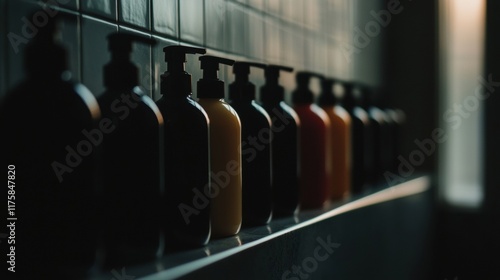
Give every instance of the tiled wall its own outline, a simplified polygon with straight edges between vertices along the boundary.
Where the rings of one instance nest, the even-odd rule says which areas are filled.
[[[159,98],[159,77],[166,69],[162,48],[167,45],[180,44],[206,47],[211,54],[224,56],[238,60],[247,60],[292,66],[299,70],[311,70],[344,79],[356,78],[358,68],[366,72],[366,63],[348,61],[342,49],[351,42],[353,21],[357,1],[344,0],[150,0],[49,0],[51,4],[78,15],[78,22],[65,24],[63,38],[70,52],[70,66],[76,80],[83,82],[97,96],[103,91],[102,68],[110,58],[107,48],[106,36],[113,31],[130,32],[157,39],[159,43],[156,47],[137,45],[132,59],[140,66],[141,84],[155,100]],[[7,35],[17,34],[28,41],[26,21],[33,21],[28,16],[31,11],[43,11],[43,1],[27,0],[0,0],[0,16],[2,20],[0,42],[0,90],[2,94],[23,78],[22,68],[24,41],[16,46]],[[201,74],[197,57],[188,56],[187,71],[193,75],[193,90],[196,94],[196,83]],[[293,74],[282,74],[282,81],[289,93],[294,87]],[[233,79],[230,67],[222,67],[219,77],[230,83]],[[263,71],[254,69],[250,76],[259,87],[263,82]],[[368,80],[378,80],[368,74]]]

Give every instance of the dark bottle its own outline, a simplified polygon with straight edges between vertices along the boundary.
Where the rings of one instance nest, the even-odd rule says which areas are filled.
[[[177,249],[184,247],[204,246],[210,238],[210,177],[209,154],[209,121],[206,113],[202,107],[192,99],[191,76],[183,69],[187,53],[196,54],[194,53],[205,54],[205,49],[182,46],[168,46],[163,49],[165,53],[165,60],[168,64],[168,69],[161,77],[161,92],[163,96],[156,102],[164,118],[165,130],[164,144],[165,164],[164,174],[165,178],[165,212],[167,216],[164,223],[165,240],[167,249]]]
[[[213,238],[231,236],[237,234],[241,228],[242,220],[242,181],[241,158],[241,125],[240,120],[236,112],[224,99],[224,82],[218,79],[217,74],[220,63],[232,65],[235,61],[209,55],[200,57],[201,67],[203,70],[203,78],[199,80],[197,84],[198,90],[197,95],[200,103],[207,113],[210,120],[210,162],[211,174],[215,174],[212,178],[211,184],[213,192],[218,194],[212,197],[211,204],[211,230]],[[223,182],[220,177],[227,177]]]
[[[271,128],[273,135],[271,143],[272,147],[272,173],[273,207],[273,216],[283,216],[292,215],[297,211],[299,203],[299,132],[300,122],[297,113],[289,106],[284,101],[284,88],[278,83],[279,73],[281,71],[293,72],[293,68],[274,65],[268,65],[265,70],[266,83],[260,88],[260,94],[261,104],[271,118],[272,124]]]
[[[309,86],[310,78],[314,76],[323,79],[321,75],[309,72],[298,72],[296,75],[297,88],[292,92],[292,99],[293,107],[300,119],[300,164],[301,168],[300,177],[300,209],[308,209],[321,208],[328,199],[331,182],[331,164],[330,162],[331,154],[329,150],[330,142],[330,122],[328,116],[325,111],[315,104],[313,105],[314,95]]]
[[[400,151],[400,145],[402,129],[404,125],[406,117],[405,113],[400,109],[388,107],[385,107],[384,111],[385,111],[391,120],[390,125],[390,142],[389,146],[391,147],[389,154],[388,165],[390,166],[389,169],[391,172],[396,173],[398,172],[398,167],[400,163],[399,157],[401,156]]]
[[[363,192],[368,181],[369,169],[372,161],[370,157],[371,141],[368,114],[362,108],[357,105],[357,101],[353,91],[353,84],[349,82],[343,82],[344,95],[342,103],[343,107],[348,111],[351,117],[351,121],[352,159],[351,185],[352,193],[357,194]]]
[[[272,191],[271,187],[272,181],[271,156],[271,119],[264,109],[254,101],[256,93],[255,85],[249,81],[250,67],[256,67],[265,68],[265,64],[245,62],[236,62],[233,66],[233,72],[235,75],[235,81],[229,85],[229,97],[230,103],[237,113],[241,121],[242,176],[242,192],[243,226],[258,225],[266,224],[270,221],[272,214]]]
[[[335,83],[333,79],[326,78],[321,81],[322,88],[321,92],[317,100],[317,104],[326,112],[330,120],[331,126],[330,148],[331,153],[332,171],[332,183],[331,187],[330,198],[334,201],[340,200],[346,197],[350,193],[351,170],[351,118],[346,110],[337,104],[337,98],[332,90]]]
[[[126,33],[114,33],[108,36],[111,60],[104,68],[104,82],[107,89],[98,99],[102,114],[101,123],[105,123],[108,128],[103,134],[102,174],[103,192],[103,216],[102,231],[106,266],[124,265],[154,259],[160,250],[161,239],[160,214],[161,197],[163,193],[163,118],[158,108],[151,98],[145,94],[139,86],[139,77],[138,68],[129,60],[133,41],[152,45],[157,42],[152,39]]]
[[[382,183],[384,178],[383,174],[386,171],[390,171],[390,163],[387,155],[391,154],[390,132],[391,120],[387,113],[378,107],[375,106],[375,94],[374,90],[365,85],[358,84],[357,86],[359,97],[361,107],[367,112],[370,124],[371,137],[372,139],[371,145],[372,161],[370,165],[371,169],[369,171],[367,180],[370,184],[375,185]]]
[[[19,217],[19,221],[13,220],[6,222],[15,226],[16,244],[8,243],[16,248],[15,270],[17,275],[24,275],[24,279],[45,278],[43,279],[77,278],[79,274],[94,264],[97,246],[97,218],[96,214],[98,187],[97,164],[99,144],[102,139],[102,129],[97,125],[100,114],[98,103],[90,91],[83,85],[72,81],[67,65],[67,52],[57,39],[59,32],[58,23],[62,16],[65,20],[69,16],[60,12],[56,18],[50,18],[26,47],[24,61],[26,77],[23,81],[7,94],[0,107],[0,129],[3,136],[0,156],[5,174],[9,181],[9,200],[16,203],[9,217]]]

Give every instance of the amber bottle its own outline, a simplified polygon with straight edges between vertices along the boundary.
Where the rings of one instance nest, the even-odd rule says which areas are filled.
[[[220,63],[232,65],[235,61],[207,55],[200,57],[203,78],[197,82],[197,94],[200,104],[205,110],[208,115],[210,122],[210,161],[212,194],[211,199],[211,229],[213,238],[230,236],[239,233],[242,221],[242,187],[241,164],[241,126],[239,118],[236,112],[224,99],[224,82],[218,79],[217,74]]]
[[[344,198],[348,195],[350,190],[351,172],[351,118],[348,112],[337,103],[337,99],[333,91],[334,79],[322,79],[322,90],[317,100],[317,104],[327,113],[331,124],[331,144],[330,142],[332,161],[332,183],[330,193],[330,198],[334,201]]]

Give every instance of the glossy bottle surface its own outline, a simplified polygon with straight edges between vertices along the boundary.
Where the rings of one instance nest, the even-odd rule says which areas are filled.
[[[240,119],[241,125],[242,179],[242,185],[243,191],[242,202],[243,226],[265,225],[272,219],[272,156],[271,140],[272,136],[271,125],[271,119],[264,109],[254,100],[256,95],[255,85],[249,81],[250,67],[256,67],[265,68],[265,65],[259,63],[243,62],[236,62],[233,66],[233,72],[235,75],[235,81],[229,85],[229,97],[230,103],[237,113]]]
[[[102,114],[100,122],[109,124],[109,128],[103,136],[102,172],[103,178],[103,198],[104,222],[102,226],[104,233],[104,243],[107,266],[130,264],[154,259],[161,248],[161,228],[160,224],[161,200],[163,193],[163,161],[161,157],[163,150],[163,118],[157,106],[139,87],[127,90],[112,89],[107,91],[98,99]]]
[[[241,145],[241,126],[239,118],[233,108],[222,99],[212,98],[200,98],[199,103],[205,110],[210,120],[210,164],[212,180],[211,185],[212,189],[211,212],[211,225],[212,237],[216,238],[235,235],[239,232],[242,221],[242,181],[241,158],[240,143]]]
[[[265,103],[262,105],[271,118],[272,124],[271,129],[273,133],[272,143],[272,167],[273,211],[273,215],[280,216],[293,215],[298,208],[299,202],[299,136],[300,123],[299,118],[296,112],[284,102],[282,101],[276,103]]]
[[[298,115],[301,123],[300,134],[301,141],[300,146],[301,175],[300,184],[300,209],[309,209],[320,208],[327,201],[330,188],[330,169],[328,165],[328,157],[330,142],[329,134],[330,128],[330,123],[327,113],[315,104],[295,104],[293,108]]]
[[[352,159],[351,188],[353,193],[361,193],[364,189],[367,183],[368,173],[368,169],[371,162],[369,155],[369,150],[371,147],[371,138],[369,134],[369,121],[367,113],[360,107],[356,106],[355,99],[352,93],[352,85],[347,84],[344,85],[345,91],[345,95],[342,104],[351,117],[351,137]]]
[[[210,194],[209,163],[209,133],[208,118],[202,107],[189,96],[183,96],[179,94],[168,98],[165,94],[157,103],[164,118],[165,128],[164,146],[165,162],[164,174],[165,178],[165,212],[167,216],[164,225],[166,248],[197,246],[206,245],[210,236],[210,205],[206,193]]]
[[[99,148],[86,134],[99,133],[97,123],[100,113],[96,100],[86,87],[63,77],[62,73],[40,73],[30,76],[8,94],[0,106],[0,129],[4,136],[0,158],[7,173],[7,166],[11,165],[15,167],[11,173],[15,190],[15,216],[23,221],[16,223],[16,256],[23,256],[16,259],[16,271],[41,275],[50,275],[67,270],[75,275],[78,271],[93,264],[95,260],[97,241],[97,210],[98,178],[97,173]]]
[[[328,115],[331,125],[331,138],[332,170],[332,189],[330,193],[330,198],[335,201],[344,198],[348,195],[350,190],[351,172],[351,119],[348,112],[338,105],[334,106],[320,106]]]
[[[24,56],[25,79],[8,93],[0,103],[0,130],[3,137],[0,153],[0,160],[10,183],[9,199],[16,204],[10,215],[19,219],[8,222],[11,232],[15,231],[15,244],[9,242],[9,246],[15,246],[15,272],[21,279],[58,279],[79,278],[81,273],[94,264],[97,246],[97,238],[98,164],[99,143],[89,138],[89,134],[99,134],[98,120],[100,112],[97,102],[91,92],[81,84],[71,81],[66,62],[67,52],[58,41],[58,26],[55,22],[63,16],[61,12],[57,17],[48,19],[26,46]]]
[[[241,122],[242,133],[241,138],[242,159],[243,201],[243,225],[259,225],[266,224],[270,221],[272,214],[271,164],[271,147],[270,143],[271,135],[271,122],[269,116],[262,107],[253,101],[235,99],[231,101],[231,105],[237,112]]]

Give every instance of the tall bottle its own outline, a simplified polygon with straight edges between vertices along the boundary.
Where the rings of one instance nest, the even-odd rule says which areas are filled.
[[[309,88],[310,78],[314,76],[322,79],[322,75],[308,72],[298,72],[296,75],[297,88],[293,91],[292,96],[293,108],[297,113],[301,122],[300,135],[301,142],[300,147],[301,174],[300,185],[300,209],[320,208],[328,199],[331,182],[331,164],[330,160],[331,156],[330,147],[330,121],[325,111],[313,103],[314,97],[313,93]]]
[[[20,219],[7,221],[14,226],[16,235],[15,245],[9,242],[16,250],[15,270],[17,274],[24,275],[26,279],[43,278],[49,279],[79,277],[78,272],[94,264],[97,246],[96,224],[98,185],[97,169],[99,142],[102,138],[102,126],[97,126],[100,113],[98,103],[92,94],[84,85],[72,81],[67,65],[67,52],[57,39],[59,34],[58,21],[69,16],[61,12],[57,17],[49,19],[44,27],[39,29],[37,35],[31,39],[25,50],[24,62],[26,78],[7,94],[0,107],[0,129],[3,135],[0,156],[9,187],[9,200],[16,204],[9,217]]]
[[[270,220],[272,215],[272,190],[271,186],[272,182],[271,157],[271,119],[264,109],[254,101],[256,92],[255,85],[249,81],[250,67],[256,67],[265,68],[265,64],[245,62],[236,62],[233,67],[233,72],[235,75],[235,80],[229,87],[229,97],[231,106],[235,109],[241,121],[242,137],[241,147],[242,153],[243,223],[244,226],[267,224]]]
[[[108,38],[112,59],[104,68],[104,82],[107,89],[98,99],[102,114],[101,123],[108,123],[109,129],[103,135],[102,171],[104,220],[102,225],[105,259],[106,266],[124,265],[154,259],[159,251],[161,245],[160,208],[164,185],[163,178],[163,117],[153,100],[143,92],[139,85],[139,77],[138,68],[129,60],[133,42],[155,45],[155,40],[135,35],[122,33],[112,33]]]
[[[239,232],[242,221],[242,185],[241,152],[240,148],[241,140],[241,126],[239,118],[236,112],[224,99],[224,82],[218,79],[217,74],[220,63],[232,66],[235,61],[207,55],[199,58],[201,62],[201,69],[203,69],[203,78],[198,81],[197,85],[198,89],[197,94],[200,104],[205,110],[210,120],[210,158],[212,179],[211,184],[213,194],[211,204],[211,225],[212,237],[222,237],[234,235]]]
[[[353,84],[349,82],[343,82],[344,95],[342,104],[349,114],[351,118],[351,130],[352,134],[351,143],[352,158],[351,189],[353,193],[357,194],[363,192],[367,183],[367,179],[371,161],[369,156],[369,152],[371,148],[371,143],[369,131],[369,119],[367,113],[361,108],[357,106],[357,102],[353,92]]]
[[[384,178],[383,173],[389,170],[391,164],[387,162],[386,156],[390,153],[391,147],[387,145],[390,144],[390,125],[391,119],[384,111],[374,105],[374,91],[366,85],[360,84],[356,85],[359,96],[360,105],[367,113],[369,119],[372,139],[371,144],[372,162],[371,162],[367,180],[372,185],[380,184]]]
[[[293,72],[293,68],[274,65],[268,65],[265,69],[265,75],[266,81],[260,90],[260,96],[261,104],[271,118],[272,124],[271,128],[273,135],[271,142],[272,148],[272,168],[273,216],[284,216],[293,215],[298,210],[299,198],[299,137],[300,122],[297,113],[289,106],[284,101],[284,88],[278,83],[279,73],[281,71]]]
[[[331,124],[331,143],[330,143],[332,159],[332,188],[330,192],[330,197],[333,201],[345,198],[350,193],[351,169],[351,118],[348,112],[338,104],[337,99],[333,91],[335,80],[326,78],[322,80],[322,90],[317,100],[317,104],[327,113]]]
[[[209,119],[203,108],[192,99],[191,76],[183,69],[187,53],[196,54],[194,53],[205,54],[205,49],[182,46],[168,46],[163,49],[165,53],[165,60],[168,65],[168,69],[161,77],[161,92],[163,96],[156,102],[163,116],[165,125],[164,149],[165,167],[164,171],[165,181],[165,212],[167,216],[164,223],[165,240],[167,250],[185,247],[201,246],[206,244],[210,237],[210,198],[209,133]]]

